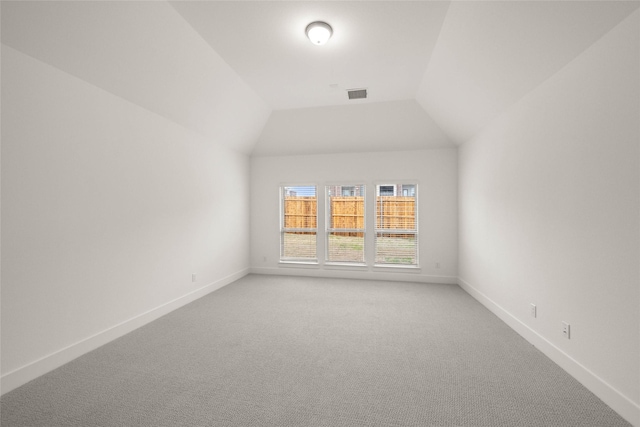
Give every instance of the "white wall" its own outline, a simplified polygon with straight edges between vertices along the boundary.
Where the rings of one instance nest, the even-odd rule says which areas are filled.
[[[269,274],[287,274],[388,279],[455,283],[457,274],[457,148],[429,150],[296,156],[251,157],[251,271]],[[375,183],[391,182],[397,180],[415,180],[419,186],[419,241],[420,271],[410,271],[388,268],[375,270],[370,264],[366,269],[325,267],[321,255],[319,267],[307,268],[279,265],[279,186],[289,184],[317,184],[322,195],[326,184],[366,184],[368,200],[372,200]],[[322,196],[319,201],[319,234],[323,229],[324,201]],[[367,223],[371,224],[373,204],[369,204]],[[440,268],[435,267],[436,262],[440,263]]]
[[[636,11],[574,60],[494,121],[478,136],[461,147],[459,156],[460,276],[462,285],[628,419],[640,426],[640,276],[639,272],[640,240],[639,210],[640,206],[640,57],[640,12]],[[561,331],[562,320],[571,323],[571,340],[564,339]],[[538,305],[538,318],[529,316],[529,303]]]
[[[249,264],[249,158],[162,117],[4,45],[2,53],[2,353],[3,392],[10,389],[161,314],[248,273]],[[197,273],[197,281],[192,284],[191,273]]]

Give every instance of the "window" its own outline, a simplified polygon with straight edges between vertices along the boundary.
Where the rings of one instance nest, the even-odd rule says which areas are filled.
[[[280,257],[281,261],[306,261],[317,262],[317,199],[315,186],[286,186],[281,188],[281,244]]]
[[[405,265],[416,266],[418,258],[417,249],[417,186],[413,184],[386,184],[377,186],[376,197],[375,244],[375,264],[380,265]]]
[[[364,263],[365,221],[365,186],[360,184],[355,186],[326,186],[326,193],[327,206],[326,225],[326,261],[331,262]]]
[[[322,211],[318,213],[318,188],[314,185],[280,186],[280,261],[296,263],[324,263],[331,264],[418,267],[418,185],[414,182],[387,182],[376,186],[373,202],[366,201],[364,184],[330,185],[324,187],[325,198],[321,204]],[[324,223],[324,232],[318,241],[318,216]],[[376,218],[367,225],[366,214],[367,209]]]

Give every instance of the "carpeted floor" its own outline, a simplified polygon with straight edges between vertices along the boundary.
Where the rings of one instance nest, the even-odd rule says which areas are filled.
[[[86,355],[1,397],[1,427],[24,426],[172,426],[555,426],[629,426],[617,414],[457,286],[447,285],[250,275]]]

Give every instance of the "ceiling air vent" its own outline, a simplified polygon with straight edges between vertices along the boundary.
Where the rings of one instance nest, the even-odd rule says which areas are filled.
[[[349,99],[366,99],[367,97],[367,90],[365,89],[350,89],[352,90],[347,90]]]

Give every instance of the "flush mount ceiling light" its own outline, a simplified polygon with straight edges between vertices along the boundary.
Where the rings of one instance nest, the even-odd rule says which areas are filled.
[[[316,21],[309,24],[306,28],[306,35],[314,45],[323,45],[329,40],[332,35],[332,29],[330,25],[324,22],[320,21]]]

